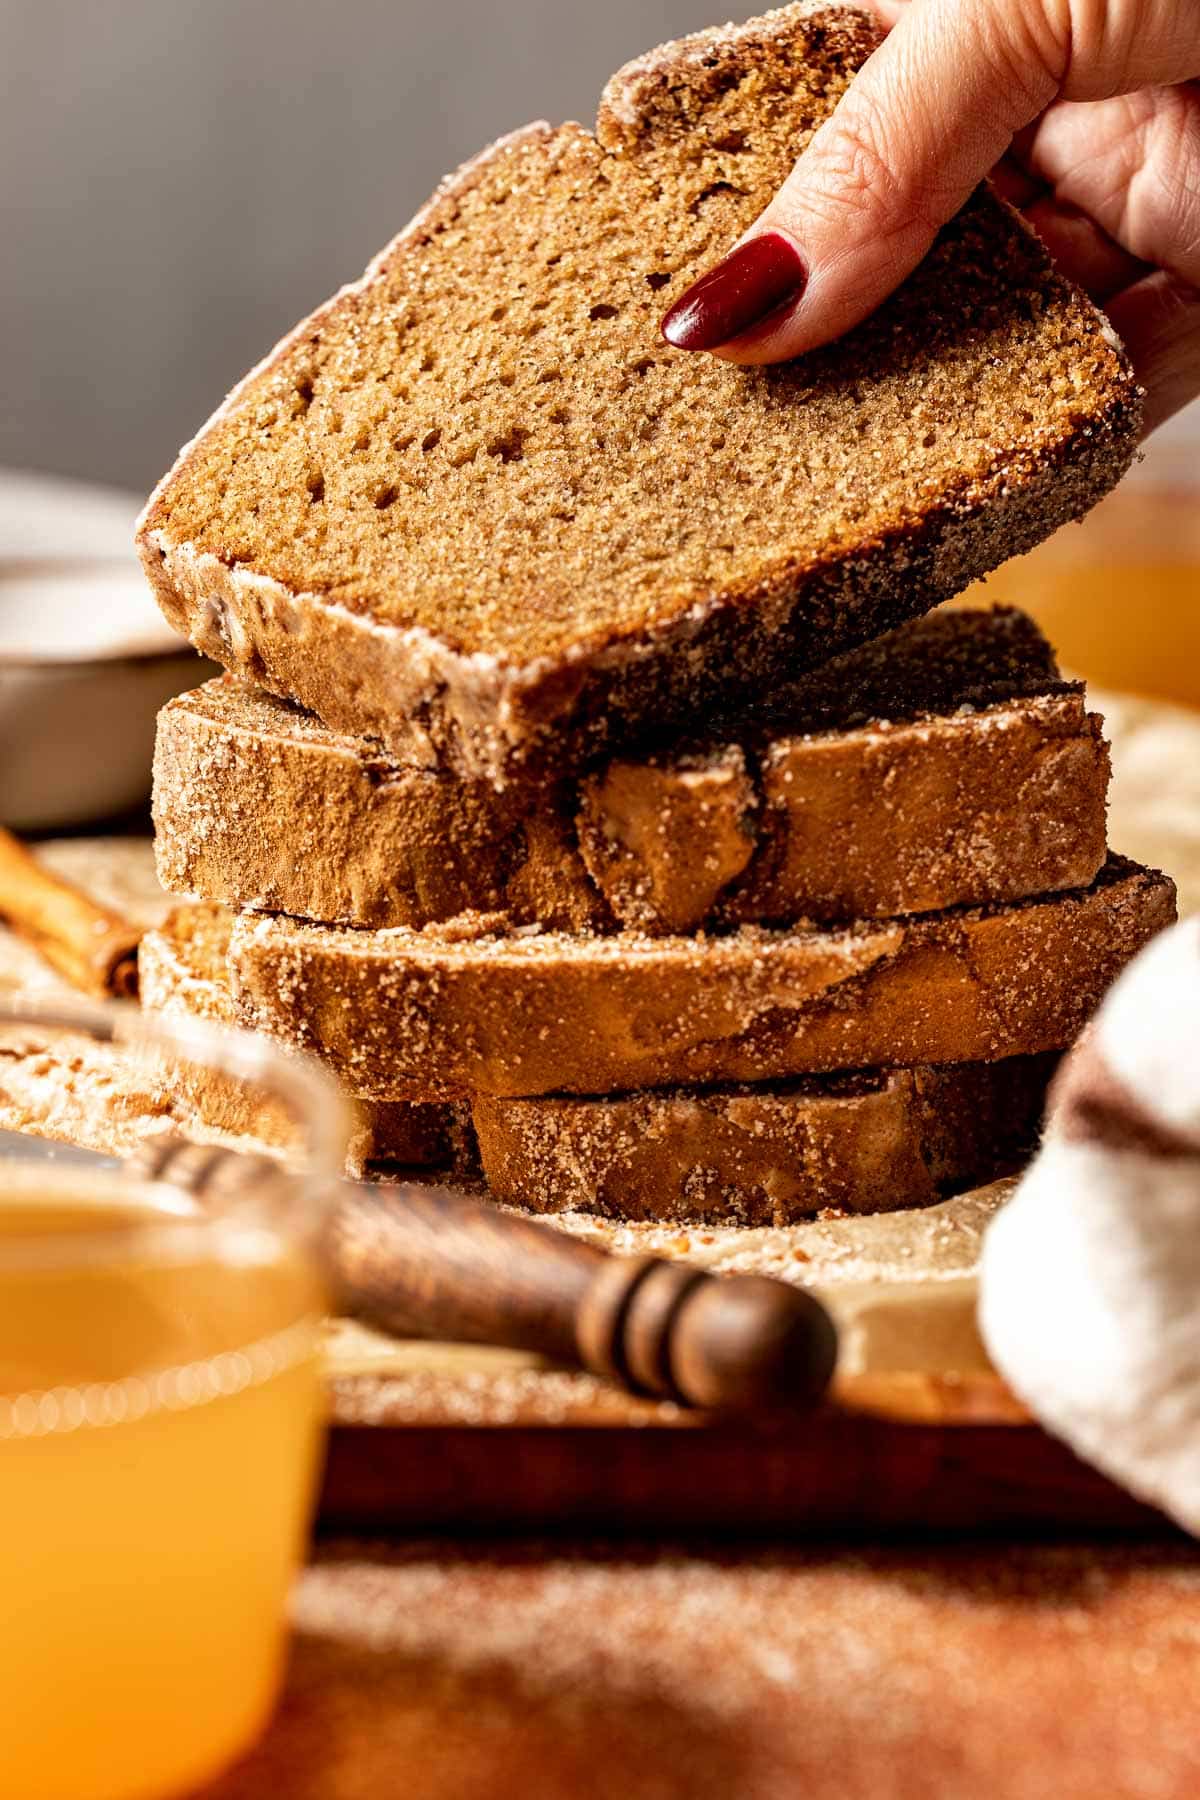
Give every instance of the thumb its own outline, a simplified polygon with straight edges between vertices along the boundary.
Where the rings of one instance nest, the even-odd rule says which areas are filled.
[[[926,254],[935,236],[1009,147],[1014,134],[1038,116],[1058,92],[1069,57],[1068,29],[1059,23],[1067,8],[1046,0],[912,0],[895,27],[854,78],[834,113],[817,132],[776,196],[736,248],[676,302],[662,323],[663,334],[676,348],[712,350],[737,363],[765,363],[791,358],[842,334],[875,310]]]

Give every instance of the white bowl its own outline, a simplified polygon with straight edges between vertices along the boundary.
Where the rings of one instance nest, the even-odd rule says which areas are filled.
[[[0,563],[0,822],[17,830],[54,829],[96,821],[131,809],[148,798],[156,714],[169,697],[206,679],[214,670],[173,633],[159,614],[136,561],[129,554],[117,560],[7,560]]]

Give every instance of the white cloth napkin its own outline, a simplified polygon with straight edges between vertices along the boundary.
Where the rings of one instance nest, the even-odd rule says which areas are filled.
[[[1059,1076],[1045,1142],[1009,1204],[994,1220],[985,1238],[981,1270],[980,1325],[989,1354],[1008,1382],[1044,1423],[1084,1458],[1200,1535],[1200,915],[1158,936],[1124,972]]]

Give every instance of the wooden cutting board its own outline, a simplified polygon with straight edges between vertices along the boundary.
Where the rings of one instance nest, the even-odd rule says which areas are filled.
[[[520,1353],[437,1343],[391,1344],[339,1321],[329,1350],[333,1424],[320,1508],[326,1526],[363,1530],[449,1528],[778,1531],[802,1533],[967,1532],[1055,1527],[1145,1531],[1165,1524],[1036,1426],[981,1357],[969,1368],[930,1367],[937,1357],[893,1355],[927,1321],[956,1335],[972,1305],[974,1284],[968,1279],[949,1283],[940,1299],[920,1296],[917,1285],[878,1284],[874,1325],[863,1328],[827,1406],[811,1416],[767,1421],[724,1421],[624,1395],[602,1383]],[[836,1288],[820,1289],[846,1325]],[[895,1311],[912,1315],[896,1329]]]

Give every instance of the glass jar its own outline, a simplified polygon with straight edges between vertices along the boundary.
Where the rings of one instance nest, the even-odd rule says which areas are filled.
[[[1026,608],[1038,619],[1066,668],[1104,687],[1200,706],[1200,403],[1187,409],[1148,440],[1143,456],[1118,487],[1080,523],[1067,526],[1033,552],[1004,566],[966,596],[972,601],[1002,601]]]
[[[157,1800],[191,1791],[237,1756],[262,1729],[276,1698],[285,1644],[287,1591],[304,1546],[325,1423],[318,1354],[324,1299],[316,1245],[324,1207],[345,1141],[338,1098],[325,1078],[264,1045],[195,1021],[127,1025],[113,1009],[71,1013],[70,1022],[170,1061],[199,1062],[223,1078],[252,1079],[296,1118],[304,1145],[293,1180],[255,1183],[227,1173],[211,1203],[168,1185],[6,1135],[0,1178],[0,1783],[5,1800]]]

